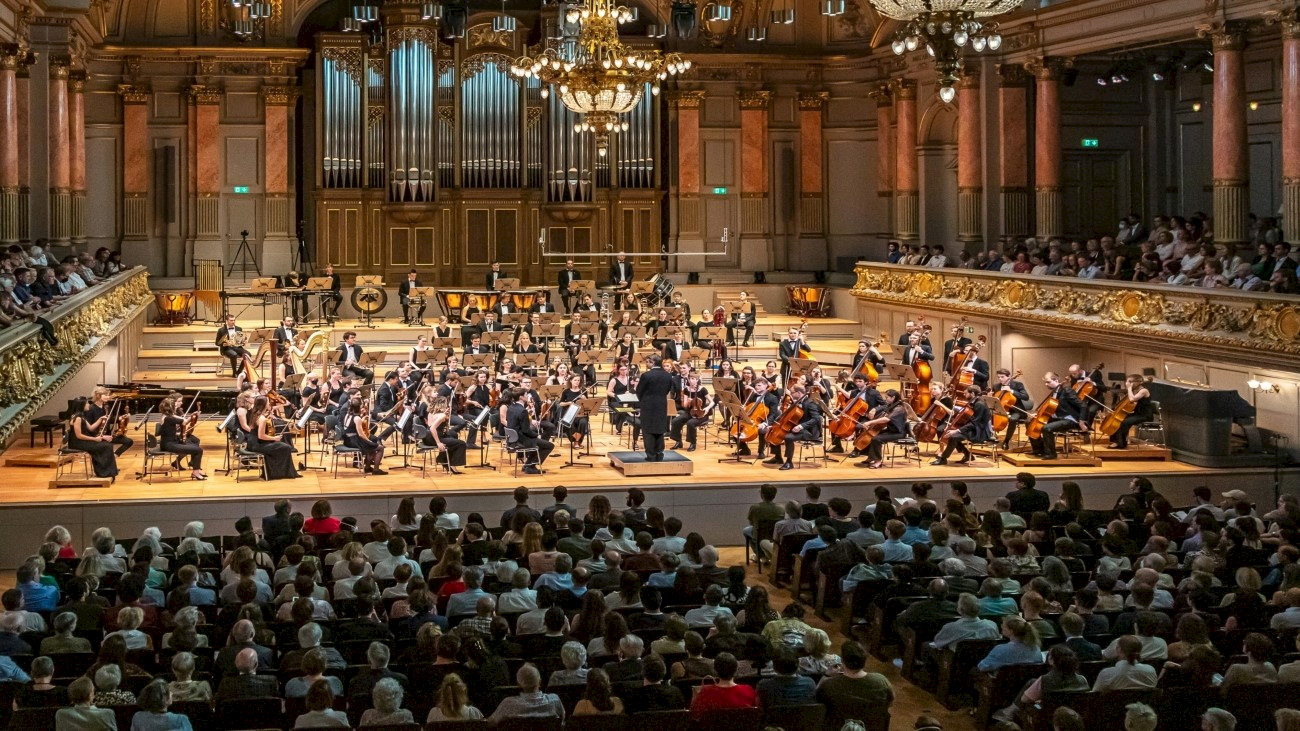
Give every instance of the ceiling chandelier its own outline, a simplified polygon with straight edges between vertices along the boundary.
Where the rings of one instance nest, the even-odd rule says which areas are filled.
[[[955,86],[962,67],[962,51],[968,46],[977,53],[986,50],[997,51],[1002,43],[997,23],[981,20],[1017,9],[1024,0],[871,0],[874,7],[883,15],[903,22],[892,41],[892,51],[899,56],[924,46],[933,59],[938,75],[940,99],[949,104],[956,96]]]
[[[230,31],[241,40],[248,40],[255,36],[263,23],[273,15],[272,3],[267,0],[230,0],[230,17],[228,25]]]
[[[664,54],[657,50],[643,51],[627,47],[619,40],[618,25],[636,19],[634,10],[613,0],[584,0],[580,3],[561,7],[561,18],[569,28],[576,26],[577,32],[559,39],[549,39],[544,50],[534,56],[522,55],[511,64],[511,71],[515,76],[540,79],[544,98],[553,86],[565,108],[583,116],[574,131],[594,132],[598,155],[607,155],[610,135],[629,128],[619,117],[629,112],[641,101],[647,84],[656,96],[660,90],[660,82],[673,75],[687,71],[693,64],[675,53]]]

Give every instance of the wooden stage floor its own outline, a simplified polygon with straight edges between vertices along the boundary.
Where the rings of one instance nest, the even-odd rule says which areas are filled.
[[[512,475],[511,465],[503,460],[495,444],[487,453],[487,463],[499,465],[497,470],[466,468],[463,474],[453,475],[431,468],[424,478],[418,469],[391,469],[401,463],[400,455],[386,457],[384,467],[391,470],[387,476],[363,476],[354,469],[342,468],[337,478],[329,471],[305,471],[300,479],[263,482],[250,470],[237,482],[234,475],[216,474],[223,462],[224,437],[215,431],[216,420],[201,422],[196,433],[208,448],[204,461],[208,481],[191,481],[187,472],[155,476],[151,484],[135,477],[143,462],[142,433],[131,432],[137,444],[118,461],[121,473],[116,483],[102,488],[77,487],[49,488],[55,475],[53,450],[39,446],[29,450],[24,434],[0,458],[0,507],[57,504],[153,503],[163,501],[217,501],[281,497],[370,497],[408,493],[450,492],[469,493],[507,492],[520,484],[540,491],[562,484],[573,490],[625,489],[633,485],[654,488],[753,486],[764,482],[801,484],[805,482],[871,484],[924,480],[938,484],[957,479],[1008,485],[1016,472],[1029,470],[1046,479],[1110,478],[1137,473],[1177,481],[1184,477],[1214,474],[1222,478],[1229,470],[1212,470],[1174,461],[1104,459],[1098,467],[1056,466],[1049,462],[1018,467],[1004,460],[994,466],[986,456],[967,466],[931,466],[927,455],[919,467],[915,462],[877,470],[859,468],[843,454],[830,455],[836,461],[796,463],[797,469],[782,471],[774,466],[717,461],[728,456],[724,441],[714,443],[721,430],[711,429],[708,447],[681,453],[693,462],[693,476],[628,477],[612,466],[605,452],[627,450],[626,435],[620,441],[606,427],[603,414],[593,419],[595,454],[581,459],[593,466],[561,468],[569,457],[567,444],[558,444],[540,475]],[[8,466],[8,461],[34,459],[49,463],[44,467]],[[314,442],[310,464],[330,466],[328,456],[323,460]],[[477,452],[469,452],[469,463],[477,464]]]

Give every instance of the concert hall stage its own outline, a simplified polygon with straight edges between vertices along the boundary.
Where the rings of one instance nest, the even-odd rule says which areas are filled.
[[[853,501],[855,512],[872,499],[873,486],[887,484],[895,495],[906,495],[913,480],[934,483],[933,498],[944,499],[948,481],[965,480],[978,508],[984,509],[1012,487],[1015,473],[1027,469],[1038,476],[1042,487],[1055,497],[1063,480],[1080,482],[1088,508],[1110,508],[1132,475],[1145,475],[1177,502],[1189,500],[1191,487],[1204,484],[1217,492],[1244,488],[1260,504],[1272,503],[1272,469],[1208,469],[1174,461],[1136,461],[1107,459],[1098,467],[992,465],[987,457],[967,466],[930,466],[927,461],[877,470],[854,467],[855,460],[805,463],[798,469],[782,471],[770,465],[718,462],[729,455],[711,433],[708,447],[680,454],[690,460],[695,473],[688,477],[626,477],[610,464],[605,453],[626,450],[626,437],[618,441],[599,416],[592,421],[596,448],[588,458],[592,468],[560,469],[568,455],[567,445],[558,445],[541,476],[515,475],[493,445],[487,463],[499,465],[497,470],[468,468],[460,476],[432,470],[422,479],[419,469],[393,469],[402,458],[390,455],[383,464],[391,474],[377,477],[342,468],[336,479],[331,472],[307,471],[301,479],[265,483],[248,471],[238,483],[233,475],[216,474],[224,460],[213,422],[202,423],[197,432],[208,448],[204,462],[209,481],[157,475],[151,484],[134,478],[143,458],[139,443],[119,461],[123,475],[110,487],[49,489],[54,467],[0,467],[0,536],[0,562],[10,566],[36,550],[47,527],[58,522],[71,529],[77,546],[99,525],[112,524],[123,536],[155,524],[167,535],[178,534],[188,520],[204,519],[210,534],[230,534],[237,517],[267,515],[275,498],[293,498],[294,509],[307,513],[314,499],[331,499],[335,515],[353,515],[364,524],[375,518],[390,518],[403,496],[414,495],[421,510],[434,493],[447,496],[452,509],[464,518],[471,512],[481,512],[491,524],[511,503],[510,491],[522,484],[534,490],[533,505],[539,509],[550,503],[550,488],[562,484],[570,489],[570,503],[583,509],[593,493],[607,493],[615,506],[623,505],[622,491],[636,485],[651,493],[646,504],[659,506],[669,514],[690,515],[690,526],[718,545],[738,544],[747,506],[757,500],[756,486],[770,481],[783,487],[777,500],[803,499],[803,485],[813,481],[826,485],[822,499],[840,495]],[[52,450],[13,444],[0,460],[53,456]],[[1295,489],[1296,474],[1283,471],[1283,490]],[[319,464],[320,452],[313,452],[311,464]],[[477,464],[477,453],[470,453],[470,464]]]

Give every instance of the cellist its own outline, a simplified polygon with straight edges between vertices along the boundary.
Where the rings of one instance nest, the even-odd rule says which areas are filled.
[[[1084,407],[1073,388],[1063,383],[1055,372],[1047,372],[1044,376],[1044,384],[1050,389],[1047,398],[1057,400],[1057,408],[1042,429],[1042,436],[1038,438],[1031,438],[1032,455],[1047,460],[1057,459],[1055,436],[1058,432],[1068,431],[1080,428]]]
[[[886,400],[878,391],[876,382],[870,381],[865,373],[856,373],[853,378],[853,390],[850,395],[850,399],[859,398],[868,406],[869,413],[886,404]],[[855,448],[848,456],[853,459],[862,456],[861,451]]]
[[[860,340],[857,346],[857,350],[853,358],[852,369],[855,373],[864,370],[862,364],[864,360],[869,363],[876,370],[877,374],[883,373],[885,370],[886,361],[880,353],[876,345],[866,340]]]
[[[822,410],[818,399],[810,398],[802,384],[797,384],[790,389],[791,401],[789,408],[797,406],[803,409],[803,418],[784,436],[785,460],[780,469],[785,470],[793,469],[792,461],[794,452],[794,443],[799,441],[808,442],[821,442]],[[778,419],[783,415],[778,414]]]
[[[1068,378],[1068,385],[1077,393],[1079,392],[1083,381],[1089,381],[1093,386],[1091,397],[1082,399],[1082,411],[1080,415],[1080,421],[1086,426],[1091,424],[1098,411],[1102,409],[1102,403],[1106,388],[1103,375],[1099,368],[1087,373],[1079,364],[1073,364],[1069,367]]]
[[[1147,422],[1152,420],[1153,412],[1150,393],[1146,386],[1145,378],[1139,374],[1131,374],[1125,382],[1126,398],[1134,404],[1133,412],[1124,418],[1118,429],[1111,438],[1109,447],[1121,449],[1127,448],[1129,432],[1134,425]]]
[[[947,443],[942,453],[930,465],[944,465],[948,463],[948,458],[955,449],[964,453],[958,464],[968,464],[973,458],[967,442],[983,442],[992,438],[991,413],[981,398],[983,391],[978,385],[971,385],[966,388],[966,403],[962,410],[969,410],[971,418],[959,427],[949,428],[943,436]]]
[[[753,381],[753,399],[764,403],[768,408],[768,416],[759,426],[760,437],[756,440],[759,445],[758,457],[762,459],[768,446],[765,438],[766,432],[772,424],[781,414],[781,396],[771,388],[771,384],[765,377],[759,376]],[[782,463],[780,445],[771,446],[773,456],[765,463],[777,465]],[[748,445],[742,443],[739,453],[743,455],[750,455]]]
[[[884,404],[872,412],[871,418],[860,424],[863,428],[884,425],[883,431],[875,436],[866,448],[866,459],[854,465],[875,470],[883,466],[883,444],[901,439],[908,435],[907,413],[901,396],[896,389],[887,389],[884,394]]]
[[[1013,394],[1015,399],[1012,408],[1007,408],[1008,425],[1001,445],[1004,450],[1008,449],[1019,424],[1023,423],[1026,418],[1026,412],[1033,408],[1033,404],[1023,383],[1014,379],[1011,371],[1005,368],[997,369],[996,374],[998,385],[994,390],[994,395],[998,396],[1003,392],[1009,392]]]

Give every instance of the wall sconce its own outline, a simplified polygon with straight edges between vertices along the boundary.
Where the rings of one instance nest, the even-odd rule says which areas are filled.
[[[1248,104],[1250,111],[1254,111],[1258,110],[1259,106],[1259,101],[1252,101]]]
[[[1200,112],[1202,107],[1201,102],[1194,102],[1192,105],[1192,112]]]
[[[1280,385],[1267,381],[1261,381],[1254,379],[1247,380],[1247,386],[1253,391],[1263,393],[1276,393],[1280,392]]]

